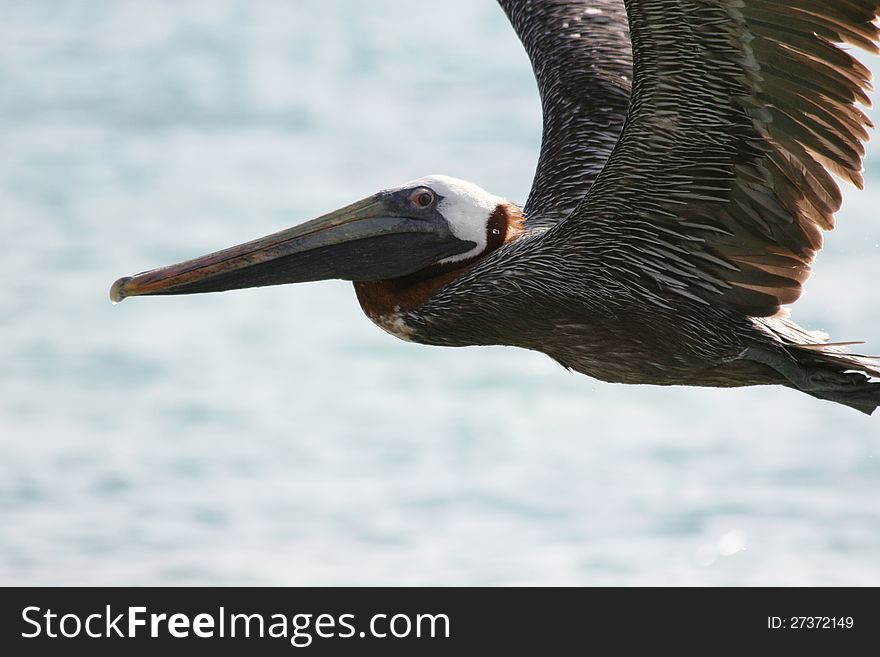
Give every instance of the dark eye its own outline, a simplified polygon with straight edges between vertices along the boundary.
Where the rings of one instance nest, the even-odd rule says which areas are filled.
[[[429,190],[425,189],[419,189],[414,192],[411,197],[412,202],[417,206],[423,208],[427,208],[433,203],[435,198],[433,193]]]

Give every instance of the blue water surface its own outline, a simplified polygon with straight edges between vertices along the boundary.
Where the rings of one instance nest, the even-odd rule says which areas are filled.
[[[528,60],[496,3],[485,1],[222,0],[174,2],[126,0],[0,1],[0,583],[7,584],[288,584],[880,585],[880,420],[784,389],[714,390],[613,386],[567,372],[540,354],[505,348],[440,349],[401,343],[369,324],[347,283],[331,282],[190,297],[137,299],[112,308],[106,292],[114,278],[266,234],[423,174],[446,172],[522,203],[527,194],[540,140],[540,108]],[[864,339],[879,352],[880,151],[870,145],[865,193],[847,190],[846,205],[794,316],[807,327],[827,329],[837,339]]]

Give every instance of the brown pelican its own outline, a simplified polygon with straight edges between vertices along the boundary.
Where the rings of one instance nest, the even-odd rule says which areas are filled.
[[[113,301],[136,295],[185,294],[336,278],[353,281],[361,307],[376,324],[404,340],[437,345],[511,345],[544,352],[568,368],[609,382],[722,387],[779,384],[871,414],[880,403],[880,360],[847,352],[844,345],[793,324],[783,306],[796,300],[842,199],[834,176],[862,187],[862,161],[869,120],[859,107],[868,105],[869,71],[841,46],[852,45],[877,53],[879,0],[499,0],[525,47],[536,75],[543,107],[543,139],[533,187],[523,209],[472,184],[446,176],[428,176],[384,191],[299,226],[206,256],[118,280],[110,290]]]

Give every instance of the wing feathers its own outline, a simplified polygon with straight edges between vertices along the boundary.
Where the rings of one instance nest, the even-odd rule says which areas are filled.
[[[838,44],[849,44],[877,53],[879,0],[627,0],[634,48],[635,75],[629,120],[614,152],[583,205],[559,231],[570,238],[581,232],[632,240],[633,226],[653,225],[664,245],[658,252],[640,252],[642,274],[660,287],[680,294],[683,289],[754,316],[767,316],[799,298],[811,264],[843,200],[834,175],[859,187],[863,186],[862,165],[870,121],[858,105],[869,105],[870,71]],[[672,271],[668,254],[672,245],[687,246],[687,253]],[[725,284],[695,285],[694,281],[721,281]],[[673,239],[676,225],[687,238]],[[642,260],[653,257],[650,268]]]
[[[525,209],[526,227],[548,227],[564,219],[584,197],[613,149],[624,123],[629,100],[632,75],[632,56],[626,13],[621,0],[499,0],[530,57],[539,89],[543,112],[542,146],[533,184]]]

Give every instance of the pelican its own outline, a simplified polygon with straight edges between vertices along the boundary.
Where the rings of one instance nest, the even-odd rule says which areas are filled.
[[[114,302],[137,295],[176,295],[331,279],[351,280],[361,307],[372,321],[398,338],[434,346],[509,345],[543,352],[565,367],[608,382],[723,387],[778,384],[871,414],[880,403],[880,359],[851,353],[846,345],[792,323],[785,306],[797,300],[842,200],[836,178],[863,187],[862,160],[870,121],[861,108],[869,105],[870,73],[845,47],[878,52],[877,0],[498,0],[529,55],[537,79],[543,110],[542,145],[532,188],[522,208],[471,183],[434,174],[386,190],[308,222],[226,250],[116,280],[109,293]]]

